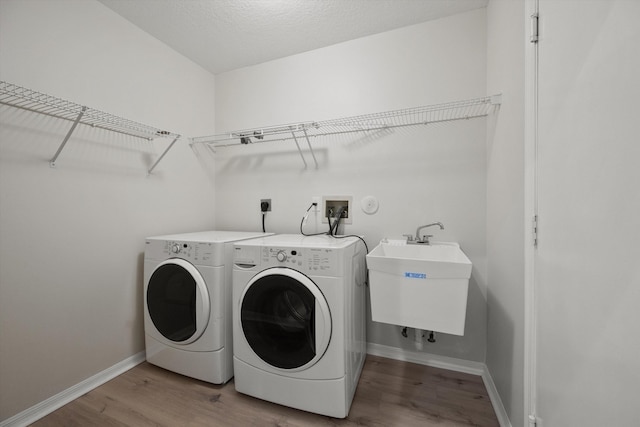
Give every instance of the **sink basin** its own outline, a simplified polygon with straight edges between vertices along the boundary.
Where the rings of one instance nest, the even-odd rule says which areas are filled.
[[[401,240],[388,240],[380,243],[367,257],[368,268],[379,268],[390,271],[425,274],[427,279],[444,278],[470,278],[472,263],[460,248],[459,244],[452,242],[435,242],[430,245],[414,244],[408,244]]]
[[[430,245],[408,244],[401,240],[384,240],[367,255],[367,263],[371,289],[372,320],[380,322],[459,335],[464,334],[468,288],[468,281],[471,275],[472,264],[458,244],[453,242],[434,242]]]

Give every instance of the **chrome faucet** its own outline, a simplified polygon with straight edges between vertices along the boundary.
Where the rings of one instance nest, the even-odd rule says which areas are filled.
[[[425,228],[433,226],[439,226],[441,230],[444,230],[444,225],[440,222],[435,222],[430,224],[419,226],[416,230],[415,238],[410,235],[405,235],[407,238],[407,243],[412,244],[425,244],[429,245],[430,243],[429,239],[433,235],[426,235],[420,236],[420,231]]]

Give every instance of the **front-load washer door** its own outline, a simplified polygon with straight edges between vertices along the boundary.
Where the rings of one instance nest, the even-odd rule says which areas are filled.
[[[159,264],[150,276],[146,288],[146,305],[149,316],[158,332],[172,344],[184,345],[192,343],[200,337],[208,324],[210,313],[210,301],[206,284],[202,276],[194,266],[185,260],[176,258],[167,260]]]
[[[331,317],[329,307],[321,291],[311,279],[298,271],[287,268],[276,267],[268,269],[254,276],[245,288],[240,301],[240,320],[244,336],[254,353],[272,367],[290,371],[303,370],[315,364],[324,354],[329,344],[331,336]]]

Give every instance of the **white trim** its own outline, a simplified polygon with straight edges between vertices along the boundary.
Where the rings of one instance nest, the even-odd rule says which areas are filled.
[[[501,427],[512,427],[512,425],[505,409],[494,382],[485,364],[485,370],[482,375],[482,378],[490,398],[493,407]]]
[[[0,422],[0,427],[9,427],[26,426],[40,419],[112,379],[145,361],[146,357],[145,351],[142,351],[120,362],[49,398],[25,410],[6,420]]]
[[[495,385],[485,363],[471,361],[421,352],[417,352],[389,346],[372,343],[367,343],[367,353],[372,355],[384,357],[397,360],[405,361],[448,370],[481,376],[485,385],[493,407],[501,427],[512,427],[510,421]]]
[[[523,425],[529,425],[530,416],[535,416],[537,409],[537,372],[536,352],[537,348],[537,334],[536,330],[537,320],[536,285],[536,251],[531,231],[531,219],[538,216],[537,201],[537,151],[538,129],[538,52],[540,41],[531,44],[525,36],[525,72],[524,159],[525,172],[524,181],[524,231],[525,235],[524,258],[524,389],[524,414]],[[539,0],[525,0],[525,19],[528,23],[530,15],[539,14]],[[544,25],[539,20],[538,25]]]
[[[467,373],[480,376],[486,371],[486,365],[480,362],[476,362],[421,352],[406,350],[400,348],[371,343],[367,343],[367,353],[372,355],[384,357],[392,359],[410,362],[438,368],[446,369],[454,371]]]

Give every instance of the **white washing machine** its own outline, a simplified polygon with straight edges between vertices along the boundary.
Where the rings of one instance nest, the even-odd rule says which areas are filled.
[[[307,411],[339,418],[347,417],[366,355],[365,316],[365,251],[363,243],[356,237],[336,238],[327,236],[275,235],[235,243],[233,274],[233,325],[235,386],[237,391],[265,400]]]
[[[150,363],[175,372],[204,381],[219,384],[225,383],[233,376],[231,311],[233,242],[240,240],[270,235],[265,233],[247,232],[207,231],[201,232],[152,237],[146,238],[144,265],[144,321],[146,357]]]

